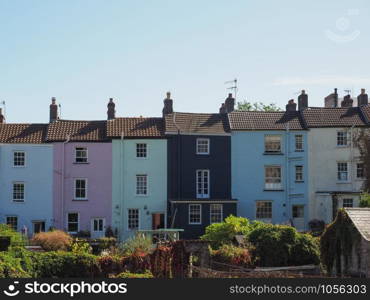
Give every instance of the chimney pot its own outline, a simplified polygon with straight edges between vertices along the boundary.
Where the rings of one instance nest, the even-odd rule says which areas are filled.
[[[292,100],[289,100],[287,106],[286,104],[286,109],[287,113],[289,111],[296,111],[296,107],[297,105],[294,101],[294,99],[290,99]]]
[[[325,107],[328,108],[333,108],[338,107],[338,97],[337,88],[335,88],[334,91],[335,92],[331,94],[326,97],[325,98],[324,103],[325,101]]]
[[[300,95],[298,97],[298,110],[301,111],[302,111],[308,108],[308,96],[305,91],[306,90],[302,90]]]
[[[233,111],[234,111],[235,101],[235,100],[232,95],[232,93],[229,93],[228,96],[228,98],[226,98],[225,103],[225,110],[226,112],[224,113],[229,113]]]
[[[58,120],[58,107],[56,103],[56,98],[54,97],[52,97],[49,111],[49,122],[51,123],[57,120]]]
[[[366,94],[366,90],[363,88],[361,89],[361,93],[357,98],[358,106],[367,105],[368,103],[368,94]]]
[[[352,100],[350,95],[346,95],[343,99],[341,103],[341,107],[352,107],[353,105],[353,98]]]
[[[166,97],[163,102],[164,104],[164,108],[163,106],[162,113],[163,117],[168,114],[174,113],[173,112],[173,100],[171,98],[171,94],[169,91],[166,93]]]
[[[113,100],[113,98],[109,98],[109,102],[107,106],[108,110],[107,111],[107,116],[108,120],[116,119],[115,118],[115,104]]]

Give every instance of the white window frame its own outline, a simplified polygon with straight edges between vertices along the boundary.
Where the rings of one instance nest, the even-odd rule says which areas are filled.
[[[74,183],[73,196],[73,200],[81,201],[88,200],[88,179],[86,178],[74,178]],[[76,194],[77,184],[76,186],[77,180],[84,180],[85,182],[85,197],[77,197]]]
[[[143,142],[141,143],[136,143],[136,150],[135,148],[136,153],[135,155],[137,159],[147,159],[148,157],[148,144]],[[140,144],[141,145],[145,145],[145,151],[142,150],[144,149],[139,149]],[[145,156],[138,156],[138,155],[141,150],[143,154],[144,152],[145,154]]]
[[[340,182],[349,182],[350,180],[349,167],[349,163],[347,162],[337,162],[337,181]],[[347,174],[347,178],[345,179],[341,179],[340,173],[344,172]],[[342,170],[340,172],[340,167],[339,165],[341,164],[346,165],[346,171]]]
[[[267,220],[272,221],[273,215],[273,202],[268,200],[259,200],[255,202],[256,208],[255,212],[256,220]],[[270,204],[271,212],[271,216],[267,217],[259,217],[258,214],[259,213],[258,210],[259,209],[258,204],[263,204],[261,203],[266,204],[264,203]],[[265,213],[264,211],[263,213]]]
[[[304,182],[304,169],[303,165],[295,165],[295,181],[298,182]],[[298,178],[298,176],[299,174],[301,178]],[[300,171],[298,171],[299,169],[300,167]]]
[[[127,211],[127,230],[130,231],[135,231],[140,229],[140,209],[136,208],[128,208]],[[137,228],[130,228],[130,211],[133,210],[137,211]]]
[[[67,212],[66,218],[67,220],[66,219],[67,228],[67,232],[71,234],[75,234],[79,232],[80,230],[80,213],[78,212]],[[69,223],[70,225],[69,219],[69,215],[72,214],[77,214],[77,226],[77,231],[69,231]],[[71,222],[74,224],[76,223],[76,222]]]
[[[13,153],[13,167],[16,168],[22,168],[26,167],[26,152],[22,150],[14,150]],[[23,165],[17,165],[15,164],[16,158],[16,154],[18,153],[22,153],[23,155]]]
[[[18,224],[19,226],[18,222],[19,220],[18,216],[14,215],[6,215],[6,219],[5,222],[8,226],[12,224],[9,224],[8,222],[8,218],[15,218],[16,220],[16,228],[14,229],[12,225],[11,228],[16,231],[18,231]]]
[[[196,141],[196,154],[199,155],[209,155],[210,153],[210,139],[208,138],[197,138]],[[199,147],[204,146],[206,145],[200,145],[201,142],[206,142],[207,151],[200,151]]]
[[[146,174],[136,174],[135,179],[136,177],[135,194],[135,195],[140,197],[144,197],[148,196],[149,192],[149,186],[148,182],[149,180],[149,176]],[[142,188],[145,188],[145,193],[138,193],[139,185],[138,187],[139,182],[139,178],[145,178],[145,187]]]
[[[21,203],[25,202],[26,194],[26,186],[25,182],[20,181],[16,181],[12,183],[12,201],[17,203]],[[23,198],[21,199],[15,199],[14,196],[15,192],[16,194],[15,189],[15,185],[23,185]]]
[[[206,199],[210,198],[210,170],[208,169],[200,169],[196,170],[196,198],[201,199]],[[201,172],[201,174],[202,182],[199,182],[198,173]],[[208,189],[208,193],[204,193],[205,189],[205,185],[206,182],[207,184]],[[198,188],[199,184],[202,186],[200,188],[201,192],[202,193],[199,193]],[[206,181],[204,179],[206,173],[207,175],[207,183]]]
[[[281,190],[283,189],[282,182],[283,173],[281,165],[266,165],[264,168],[264,186],[265,190]],[[278,179],[278,177],[267,177],[267,169],[269,168],[276,168],[280,169],[280,182],[278,183],[267,183],[267,180],[270,179]]]
[[[188,209],[188,221],[189,225],[198,225],[202,224],[202,205],[200,204],[189,204]],[[199,221],[197,222],[192,222],[191,219],[192,214],[191,211],[191,207],[196,207],[194,206],[199,207]]]
[[[356,178],[359,179],[363,179],[365,178],[364,165],[365,167],[364,163],[360,162],[357,162],[356,165]],[[362,173],[363,176],[359,177],[358,175],[359,167],[357,166],[362,165],[362,171],[363,175]]]
[[[92,217],[91,220],[91,232],[104,232],[105,230],[105,218],[103,217]],[[96,220],[100,221],[101,219],[102,223],[102,230],[94,230],[95,228],[95,222]],[[99,227],[99,224],[98,225]]]
[[[88,149],[87,147],[79,146],[77,147],[75,147],[75,161],[74,159],[75,164],[87,164],[89,162],[88,159]],[[86,153],[86,161],[80,162],[76,160],[79,158],[85,158],[83,157],[78,157],[77,154],[78,151],[85,151]],[[79,149],[84,149],[82,150],[77,150]]]
[[[296,134],[295,137],[295,151],[298,152],[303,152],[304,150],[304,138],[302,134]],[[301,148],[298,148],[297,145],[301,145]],[[298,138],[302,139],[300,140],[302,141],[298,142]]]
[[[264,136],[264,152],[268,154],[272,154],[277,153],[277,154],[282,153],[282,135],[278,134],[269,134]],[[278,138],[279,140],[279,149],[277,150],[268,150],[267,146],[268,144],[268,139],[271,138]]]
[[[221,223],[223,220],[223,204],[219,203],[212,203],[214,204],[210,204],[210,224],[217,223]],[[216,211],[212,211],[212,207],[215,207],[213,206],[218,206],[222,209]],[[219,221],[212,221],[212,217],[219,217]]]
[[[350,208],[354,207],[354,199],[352,198],[343,198],[342,203],[342,207],[345,208]],[[348,206],[348,203],[345,203],[345,201],[349,201],[350,199],[351,205],[352,206]]]
[[[338,130],[336,139],[337,147],[345,147],[349,146],[349,132],[345,130]],[[340,134],[344,134],[344,136],[340,137]],[[341,144],[340,141],[340,140],[342,140]]]

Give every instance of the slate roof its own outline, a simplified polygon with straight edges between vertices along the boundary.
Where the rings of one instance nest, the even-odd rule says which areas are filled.
[[[107,141],[106,130],[106,125],[107,121],[79,121],[59,120],[49,124],[46,137],[46,142],[52,142],[65,141],[68,135],[70,137],[70,141],[89,142],[102,142]]]
[[[121,137],[123,132],[124,137],[148,137],[159,138],[164,137],[164,122],[162,118],[144,118],[141,117],[137,118],[115,118],[117,119],[107,121],[107,137]]]
[[[290,130],[304,130],[306,129],[300,113],[298,111],[288,112],[275,112],[253,111],[236,111],[229,114],[229,119],[231,130],[285,130],[288,126]]]
[[[355,226],[361,234],[365,240],[370,241],[370,208],[345,208],[345,210]]]
[[[362,115],[360,107],[341,107],[339,108],[308,108],[303,111],[303,117],[305,121],[308,128],[329,127],[342,127],[361,126],[365,126],[366,122]]]
[[[223,135],[229,133],[230,131],[226,114],[195,113],[174,112],[165,116],[165,132],[169,134],[177,133],[180,129],[180,133],[207,134],[219,134]]]
[[[30,124],[20,123],[22,124],[17,123],[9,124],[5,123],[0,125],[0,143],[19,143],[38,144],[43,143],[46,135],[47,128],[47,124]]]

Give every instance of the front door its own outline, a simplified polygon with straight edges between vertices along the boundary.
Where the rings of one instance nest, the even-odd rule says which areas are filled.
[[[103,218],[93,218],[91,221],[91,237],[94,238],[100,238],[105,236],[105,219]]]
[[[293,205],[292,207],[293,225],[298,231],[304,231],[305,227],[304,216],[304,205]]]
[[[165,217],[166,216],[162,213],[153,213],[152,216],[152,228],[153,230],[162,229],[165,227],[165,221],[164,223]]]
[[[37,221],[33,222],[33,233],[36,234],[41,232],[45,232],[45,222],[43,221]]]

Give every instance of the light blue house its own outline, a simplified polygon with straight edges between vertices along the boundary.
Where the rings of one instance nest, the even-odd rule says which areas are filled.
[[[2,123],[0,126],[0,222],[7,224],[19,231],[23,231],[30,236],[35,233],[47,230],[53,225],[52,203],[53,171],[53,149],[51,144],[43,144],[46,130],[46,125],[34,124],[6,124]]]
[[[112,173],[112,226],[117,233],[120,240],[124,240],[136,233],[139,230],[151,230],[167,228],[167,141],[164,137],[164,124],[162,118],[116,118],[108,121],[107,129],[108,131],[108,136],[112,138],[112,160],[113,164]]]
[[[238,199],[238,215],[253,220],[260,220],[277,224],[292,224],[299,230],[307,230],[308,216],[308,192],[307,133],[300,112],[296,110],[296,104],[291,100],[287,106],[287,112],[233,112],[228,114],[232,135],[231,139],[232,159],[232,197]]]

